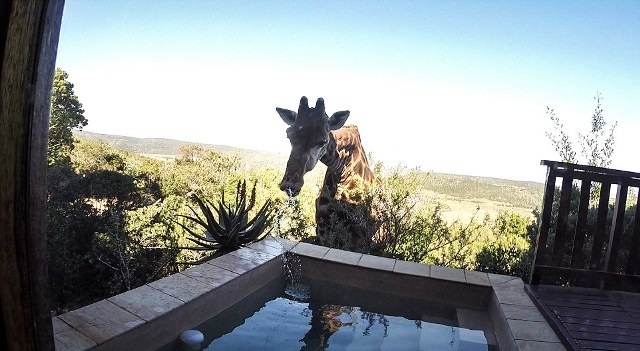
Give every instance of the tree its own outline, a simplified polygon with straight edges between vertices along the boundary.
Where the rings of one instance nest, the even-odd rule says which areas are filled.
[[[584,161],[587,165],[599,167],[607,167],[611,164],[615,141],[614,134],[617,123],[616,121],[607,131],[607,123],[604,118],[603,111],[601,104],[602,98],[601,94],[597,93],[595,97],[596,105],[594,112],[591,118],[591,128],[586,134],[578,133],[578,139],[582,155],[585,159]],[[580,162],[574,149],[575,145],[565,130],[564,126],[556,115],[554,109],[547,106],[547,110],[546,114],[553,123],[555,132],[546,132],[547,136],[551,141],[563,162],[576,163]]]
[[[68,163],[70,159],[70,154],[73,149],[73,138],[72,129],[77,128],[81,130],[88,122],[84,115],[84,110],[78,98],[74,92],[74,85],[68,81],[68,74],[64,71],[58,68],[55,72],[52,91],[50,120],[49,127],[48,164],[52,165],[60,163]]]
[[[193,163],[198,159],[202,158],[205,153],[205,149],[198,145],[194,144],[188,144],[180,147],[178,157],[176,158],[176,162],[181,163]]]
[[[586,160],[587,164],[592,166],[607,167],[611,164],[611,157],[614,151],[613,147],[615,142],[614,136],[614,132],[618,122],[614,122],[609,131],[608,137],[606,134],[605,128],[607,124],[604,118],[601,103],[602,97],[598,92],[595,97],[596,105],[591,121],[591,129],[589,133],[585,134],[578,133],[579,141],[581,145],[582,153]]]
[[[163,171],[159,161],[115,149],[103,143],[79,140],[70,155],[70,162],[56,164],[48,169],[47,231],[48,256],[52,306],[59,313],[114,295],[177,271],[176,258],[180,251],[171,248],[176,247],[181,230],[169,220],[184,205],[178,196],[162,197],[160,189],[160,175]]]
[[[579,162],[577,161],[576,153],[573,149],[573,145],[568,134],[564,131],[564,126],[556,115],[555,110],[547,106],[547,111],[546,113],[549,119],[553,122],[556,133],[546,132],[547,137],[549,138],[559,155],[562,162],[575,163]]]
[[[490,227],[493,234],[493,238],[484,242],[481,250],[477,253],[476,257],[475,270],[484,272],[519,276],[523,279],[528,279],[533,255],[533,249],[537,235],[538,223],[516,213],[512,212],[500,211],[496,219]],[[536,209],[533,215],[538,218]]]
[[[591,129],[585,134],[577,132],[582,156],[586,159],[583,161],[579,161],[574,150],[574,145],[568,135],[564,130],[564,126],[556,115],[553,109],[547,107],[547,115],[554,124],[555,133],[546,132],[547,136],[555,147],[559,154],[562,162],[576,163],[583,162],[590,166],[601,167],[607,167],[611,164],[615,141],[614,132],[617,125],[617,120],[608,130],[607,136],[607,125],[603,113],[603,109],[601,105],[602,97],[598,92],[595,97],[596,105],[591,120]],[[592,185],[590,192],[590,197],[591,201],[597,201],[600,193],[600,185],[596,183]]]

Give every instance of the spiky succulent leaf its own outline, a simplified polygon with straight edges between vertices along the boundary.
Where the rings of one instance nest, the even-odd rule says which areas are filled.
[[[273,218],[270,211],[269,212],[265,212],[255,217],[252,221],[252,225],[247,227],[244,231],[243,235],[255,231],[261,232],[271,225]]]
[[[246,224],[246,228],[252,226],[255,221],[260,218],[264,216],[269,215],[272,211],[271,205],[271,201],[267,200],[254,217],[253,219]]]
[[[210,240],[218,241],[223,238],[219,234],[222,230],[215,220],[211,220],[212,218],[211,212],[197,196],[194,196],[199,204],[201,209],[205,215],[206,219],[206,222],[202,219],[192,207],[189,207],[195,215],[195,217],[188,216],[182,215],[177,215],[190,220],[198,224],[204,228],[211,236],[211,238],[205,237],[200,236],[182,224],[177,223],[193,236],[197,237],[203,240],[212,241]]]
[[[224,204],[220,202],[218,207],[215,208],[216,211],[220,219],[220,224],[223,229],[225,228],[229,228],[232,226],[231,221],[231,217],[232,217],[227,209],[224,205]]]
[[[184,215],[176,215],[177,217],[181,217],[189,220],[201,225],[201,226],[206,227],[206,223],[202,221],[198,218]],[[183,227],[185,226],[181,223],[177,221],[173,220],[173,222]]]
[[[208,205],[204,202],[197,196],[194,195],[194,199],[195,199],[199,206],[201,211],[205,217],[208,225],[207,227],[215,227],[216,221]]]
[[[200,246],[201,247],[211,249],[217,249],[221,247],[218,243],[208,242],[201,241],[190,237],[186,237],[186,239]]]
[[[201,218],[197,211],[193,208],[190,206],[187,207],[192,211],[192,212],[194,215],[193,217],[184,215],[178,215],[179,217],[183,217],[195,222],[200,225],[204,227],[206,227],[207,226],[206,219]]]
[[[216,221],[212,212],[210,208],[206,203],[196,196],[194,196],[199,205],[201,210],[205,216],[208,225],[202,225],[211,235],[214,239],[220,241],[224,239],[223,232],[224,234],[224,228]]]
[[[177,222],[174,222],[180,226],[191,235],[203,241],[208,242],[215,242],[215,241],[197,234],[192,230],[185,225],[181,223]]]
[[[264,232],[268,226],[270,226],[271,222],[273,218],[272,216],[265,216],[259,219],[252,227],[246,229],[240,233],[240,237],[243,242],[251,242],[260,236],[260,234]],[[272,228],[268,231],[270,232]]]
[[[244,242],[249,242],[253,241],[253,239],[257,238],[266,228],[266,223],[268,219],[269,218],[265,217],[256,222],[256,224],[252,227],[240,233],[241,240]]]

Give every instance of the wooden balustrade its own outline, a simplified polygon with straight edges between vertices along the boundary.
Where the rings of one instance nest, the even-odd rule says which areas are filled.
[[[538,239],[530,283],[593,287],[616,290],[640,291],[640,201],[637,196],[640,185],[640,173],[544,160],[540,163],[548,167]],[[614,204],[610,205],[611,191],[615,188]],[[634,198],[633,203],[627,204],[630,192]],[[559,190],[555,183],[561,183]]]

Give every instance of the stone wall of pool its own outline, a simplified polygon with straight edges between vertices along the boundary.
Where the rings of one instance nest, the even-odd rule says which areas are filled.
[[[176,338],[182,331],[200,324],[282,275],[282,249],[299,256],[304,274],[365,289],[380,289],[477,310],[486,310],[494,329],[496,340],[501,350],[545,351],[565,350],[563,345],[525,292],[521,278],[445,267],[427,265],[356,253],[280,239],[268,238],[262,241],[176,274],[53,318],[56,351],[111,350],[154,350]]]

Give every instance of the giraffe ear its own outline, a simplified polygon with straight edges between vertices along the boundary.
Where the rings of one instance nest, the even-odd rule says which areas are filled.
[[[284,122],[290,126],[293,125],[297,117],[297,113],[288,109],[276,108],[276,110]]]
[[[350,113],[349,111],[338,111],[333,114],[329,119],[329,126],[331,130],[336,130],[342,127],[345,123]]]

